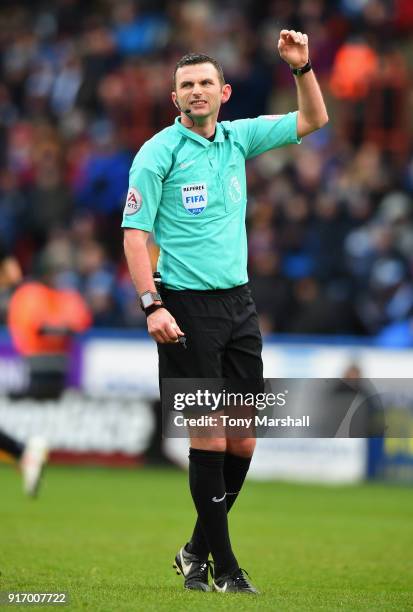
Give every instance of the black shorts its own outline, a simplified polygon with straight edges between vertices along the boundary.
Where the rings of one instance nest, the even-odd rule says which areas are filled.
[[[169,344],[158,344],[159,364],[159,378],[221,378],[262,380],[263,374],[262,353],[262,342],[255,305],[247,284],[235,288],[210,291],[198,291],[190,290],[176,291],[163,288],[161,292],[165,306],[174,317],[187,339],[185,348],[181,343]]]

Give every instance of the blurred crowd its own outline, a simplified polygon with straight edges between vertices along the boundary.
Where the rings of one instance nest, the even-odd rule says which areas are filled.
[[[16,258],[25,278],[41,278],[44,270],[53,268],[56,287],[77,289],[88,303],[96,326],[136,327],[144,325],[122,253],[121,215],[128,186],[128,171],[135,153],[147,138],[172,122],[177,113],[170,100],[172,67],[180,56],[192,50],[211,54],[223,64],[227,81],[233,85],[234,95],[222,110],[221,119],[236,119],[297,109],[294,81],[276,49],[279,30],[285,27],[309,33],[310,54],[327,101],[330,119],[329,126],[309,137],[299,146],[273,151],[248,163],[250,276],[264,332],[371,335],[384,339],[409,337],[413,310],[413,160],[412,133],[413,3],[409,0],[191,0],[179,1],[102,0],[2,1],[0,8],[0,258]],[[5,321],[10,292],[0,276],[0,323]],[[154,262],[157,248],[152,244]]]

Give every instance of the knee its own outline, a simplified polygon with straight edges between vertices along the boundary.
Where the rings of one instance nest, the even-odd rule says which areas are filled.
[[[196,449],[220,452],[226,452],[227,448],[227,440],[224,438],[191,438],[191,447]]]
[[[237,456],[244,457],[251,457],[254,452],[256,444],[256,438],[242,438],[240,439],[227,439],[227,446],[226,450],[230,453]]]

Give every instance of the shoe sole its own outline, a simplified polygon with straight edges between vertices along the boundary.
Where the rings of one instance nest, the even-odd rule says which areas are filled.
[[[178,553],[173,563],[172,567],[176,570],[176,574],[178,575],[182,575],[185,577],[180,561],[179,557],[179,553]]]
[[[176,574],[179,575],[183,575],[182,571],[181,570],[177,564],[177,563],[174,562],[172,567],[176,570]]]

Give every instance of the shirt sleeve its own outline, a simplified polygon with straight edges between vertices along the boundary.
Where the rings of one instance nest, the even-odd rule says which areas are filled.
[[[297,130],[297,111],[282,115],[265,115],[252,119],[245,119],[232,122],[232,125],[235,130],[237,139],[244,150],[246,159],[250,159],[264,152],[289,144],[299,144],[302,140],[298,137]]]
[[[129,175],[129,186],[123,213],[122,227],[139,229],[150,232],[152,231],[154,222],[158,209],[162,194],[162,177],[155,164],[152,164],[142,149],[136,156],[132,164]]]

